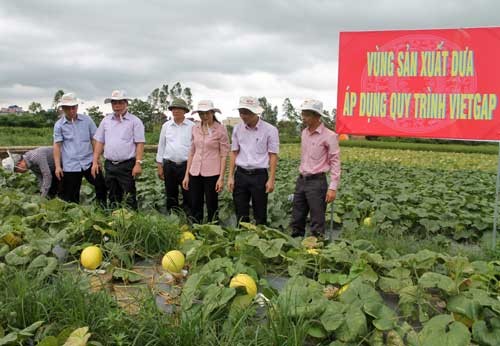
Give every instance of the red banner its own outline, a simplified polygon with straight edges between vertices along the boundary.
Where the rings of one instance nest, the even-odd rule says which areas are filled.
[[[500,140],[500,27],[489,28],[397,31],[369,32],[341,32],[339,47],[339,71],[336,131],[340,133],[364,135],[482,140]]]

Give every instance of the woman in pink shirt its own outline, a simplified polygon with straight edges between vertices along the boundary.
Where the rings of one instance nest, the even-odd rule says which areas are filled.
[[[226,161],[229,150],[229,141],[226,128],[216,119],[215,112],[220,112],[220,110],[214,107],[213,102],[209,100],[203,100],[198,103],[198,108],[191,113],[198,113],[202,122],[193,127],[191,148],[187,163],[186,173],[183,182],[183,188],[190,191],[191,199],[191,212],[196,223],[203,223],[203,216],[204,200],[206,201],[207,209],[207,218],[208,222],[215,220],[218,207],[218,193],[222,191],[224,184],[224,174],[226,166]]]

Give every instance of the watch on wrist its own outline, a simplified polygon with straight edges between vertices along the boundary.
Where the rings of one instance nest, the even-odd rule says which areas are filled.
[[[143,164],[143,160],[136,160],[136,163],[138,163],[142,165]]]

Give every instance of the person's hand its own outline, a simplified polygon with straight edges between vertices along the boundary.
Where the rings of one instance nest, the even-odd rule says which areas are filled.
[[[234,177],[229,177],[228,180],[227,187],[229,192],[233,192],[234,188]]]
[[[329,203],[334,201],[336,197],[336,190],[334,190],[328,189],[325,199],[326,203]]]
[[[183,180],[182,183],[182,188],[187,191],[189,190],[189,176],[186,175]]]
[[[216,183],[215,190],[218,194],[219,193],[223,190],[224,186],[224,180],[221,176],[217,181]]]
[[[157,170],[157,174],[160,180],[164,180],[164,173],[163,168],[162,166],[158,166]]]
[[[137,162],[134,166],[132,172],[132,176],[135,178],[141,175],[142,171],[142,167],[141,167],[140,163]]]
[[[270,179],[268,179],[265,185],[266,189],[266,193],[270,193],[274,191],[275,185],[275,181]]]
[[[100,170],[100,166],[98,162],[93,162],[91,169],[91,174],[93,178],[97,178],[95,177],[99,174]]]
[[[58,180],[62,180],[63,176],[64,176],[63,171],[61,167],[57,167],[55,170],[55,174]]]

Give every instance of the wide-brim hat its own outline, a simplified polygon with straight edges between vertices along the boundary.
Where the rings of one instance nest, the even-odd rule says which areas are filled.
[[[321,116],[323,116],[323,104],[321,101],[313,99],[307,99],[301,104],[300,109],[300,111],[309,110],[307,111],[312,111],[316,113]]]
[[[239,100],[239,104],[237,108],[235,108],[235,110],[244,109],[246,109],[250,111],[255,114],[261,114],[263,111],[262,107],[261,107],[257,98],[250,96],[241,96]]]
[[[185,109],[187,113],[188,111],[189,113],[190,109],[186,101],[181,98],[174,98],[173,100],[168,107],[168,111],[169,109],[170,111],[174,108],[178,108]]]
[[[202,100],[198,102],[197,109],[193,110],[192,113],[193,114],[200,112],[214,111],[215,112],[221,113],[220,109],[214,107],[214,105],[212,101],[210,100]]]
[[[80,102],[74,93],[65,93],[67,94],[63,94],[58,103],[57,107],[68,106],[75,106],[79,104]]]
[[[2,166],[5,171],[12,173],[14,172],[15,168],[19,162],[22,158],[22,156],[18,154],[10,154],[10,152],[7,153],[10,155],[6,158],[2,160]]]
[[[112,102],[110,101],[115,101],[124,100],[131,101],[131,99],[127,97],[127,94],[125,90],[116,90],[112,91],[111,97],[105,99],[104,102],[105,104],[110,103]]]

